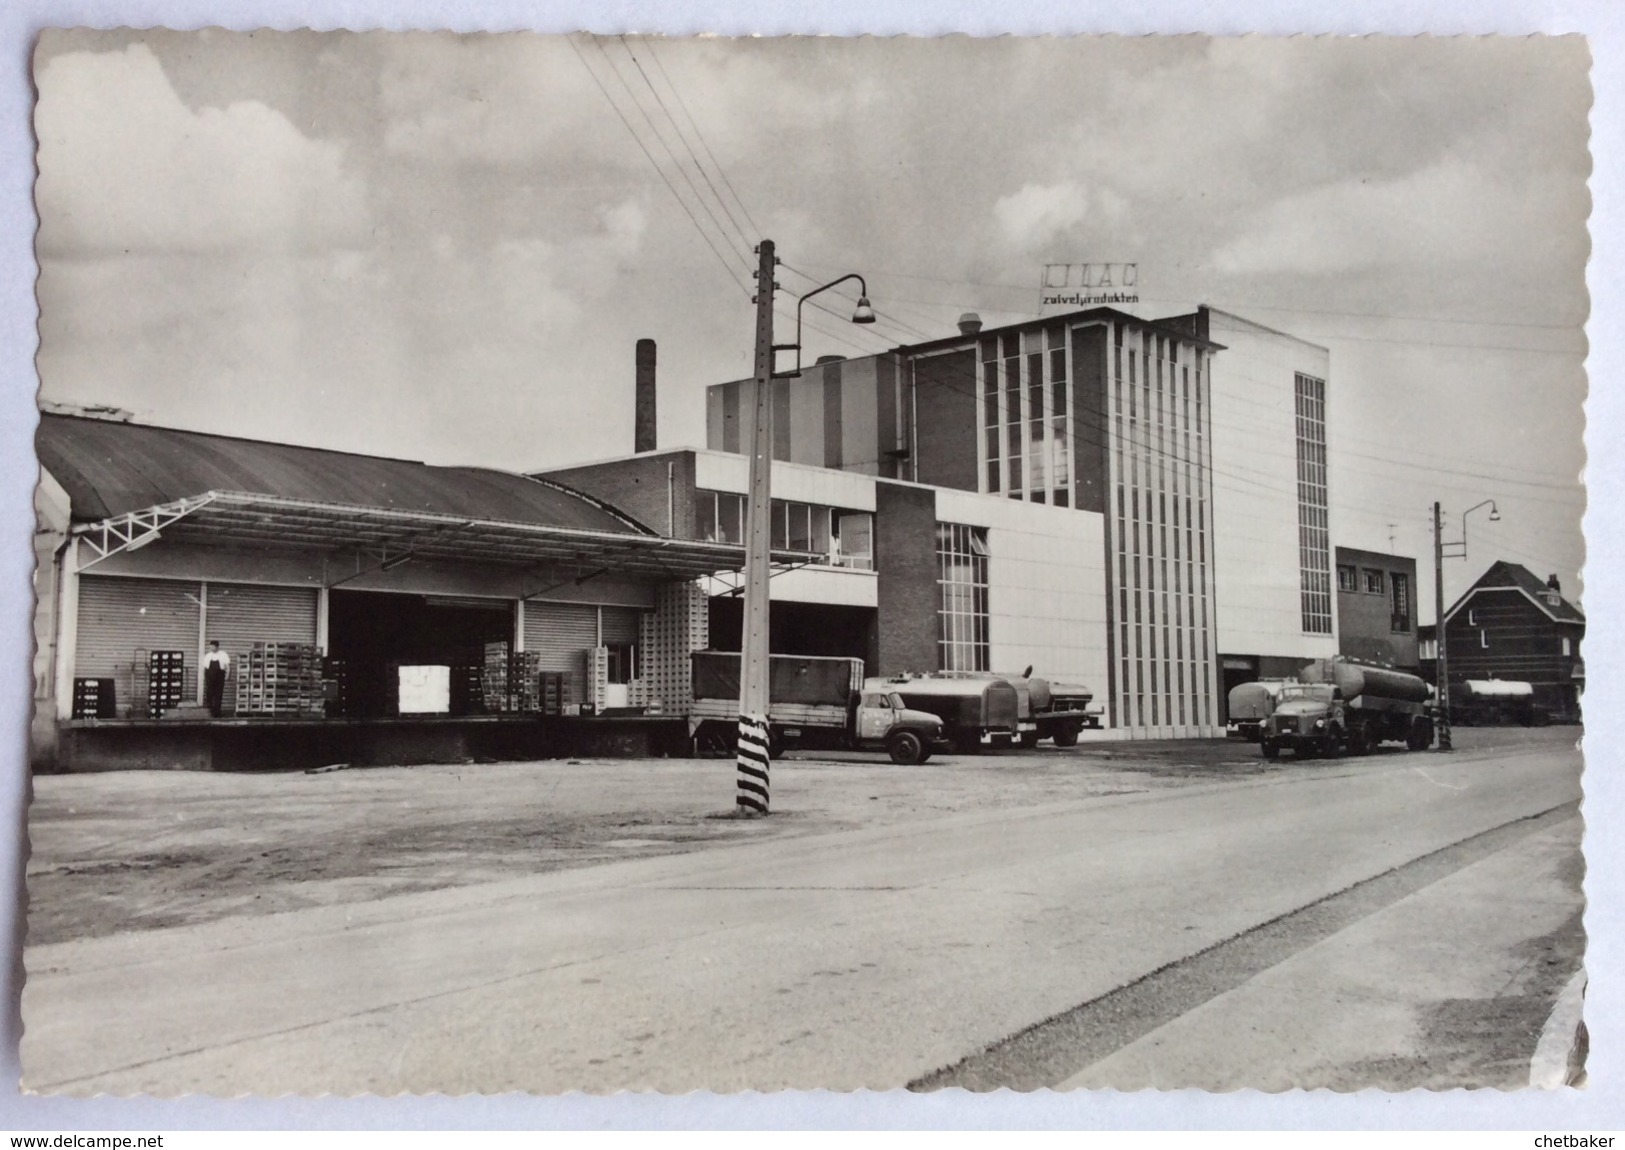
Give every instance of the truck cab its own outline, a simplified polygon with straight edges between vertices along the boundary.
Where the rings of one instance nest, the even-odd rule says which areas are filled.
[[[944,740],[942,721],[936,715],[908,708],[898,692],[866,688],[854,695],[849,727],[852,744],[856,749],[883,746],[894,762],[909,764],[924,763]]]
[[[1261,752],[1265,758],[1275,759],[1283,747],[1292,748],[1300,758],[1337,753],[1345,728],[1344,704],[1339,689],[1333,685],[1320,683],[1284,684],[1271,712],[1261,725],[1260,738]]]

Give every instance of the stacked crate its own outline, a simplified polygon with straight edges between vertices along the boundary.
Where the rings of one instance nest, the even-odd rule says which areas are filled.
[[[325,699],[322,684],[323,661],[320,650],[315,644],[280,642],[257,642],[241,658],[237,687],[237,713],[243,714],[299,715],[318,716],[325,714]]]
[[[343,717],[351,715],[357,694],[352,667],[344,658],[324,658],[322,672],[324,679],[334,684],[330,690],[324,690],[324,713],[330,717]]]
[[[539,713],[542,709],[542,699],[540,679],[540,656],[538,652],[515,652],[510,656],[509,685],[511,705],[509,709],[523,713]]]
[[[543,714],[558,715],[566,713],[566,708],[573,704],[571,676],[563,672],[543,672],[538,675],[540,694],[540,708]]]
[[[175,650],[154,650],[149,652],[146,661],[147,698],[149,715],[154,719],[161,718],[165,711],[176,706],[182,701],[185,685],[186,668],[184,652]]]
[[[450,687],[450,713],[454,715],[467,715],[483,713],[484,708],[484,669],[482,665],[455,664],[451,666]]]
[[[76,719],[101,718],[116,718],[116,702],[114,680],[109,678],[75,678],[73,688],[72,717]]]
[[[485,643],[480,682],[484,709],[490,713],[500,713],[508,710],[509,686],[509,644],[505,642]]]

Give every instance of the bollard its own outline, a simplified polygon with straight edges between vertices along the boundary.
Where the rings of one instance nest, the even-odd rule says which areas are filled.
[[[741,714],[739,718],[739,733],[736,757],[737,777],[736,806],[742,813],[767,814],[769,804],[769,725],[764,716],[749,716]]]

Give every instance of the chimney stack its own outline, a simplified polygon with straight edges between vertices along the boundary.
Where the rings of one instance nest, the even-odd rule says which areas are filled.
[[[979,315],[973,312],[968,312],[961,315],[958,321],[958,327],[960,332],[965,335],[975,335],[981,330],[982,322]]]
[[[637,340],[635,358],[635,452],[641,453],[654,451],[657,445],[656,434],[656,342],[652,339],[645,338]]]
[[[1552,592],[1561,594],[1561,587],[1558,577],[1555,573],[1548,576],[1547,586]]]

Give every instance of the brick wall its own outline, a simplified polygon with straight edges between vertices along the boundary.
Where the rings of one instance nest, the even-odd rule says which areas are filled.
[[[935,494],[929,490],[881,481],[876,486],[875,543],[878,578],[878,674],[891,675],[906,671],[932,671],[938,669],[938,604]]]
[[[1393,665],[1400,668],[1416,668],[1419,663],[1416,634],[1416,563],[1414,559],[1383,553],[1340,547],[1335,549],[1335,566],[1354,568],[1355,588],[1351,591],[1339,589],[1336,593],[1339,653],[1352,658]],[[1404,630],[1394,630],[1394,575],[1403,576],[1408,586],[1409,600]],[[1365,592],[1364,573],[1367,569],[1383,573],[1383,590],[1381,594]]]
[[[913,393],[916,412],[916,478],[922,483],[969,491],[979,490],[976,354],[973,348],[913,360]]]
[[[671,487],[674,498],[673,536],[687,540],[694,537],[693,495],[695,484],[695,457],[692,451],[683,450],[541,473],[543,477],[600,500],[659,534],[668,534],[668,463],[675,464]]]

